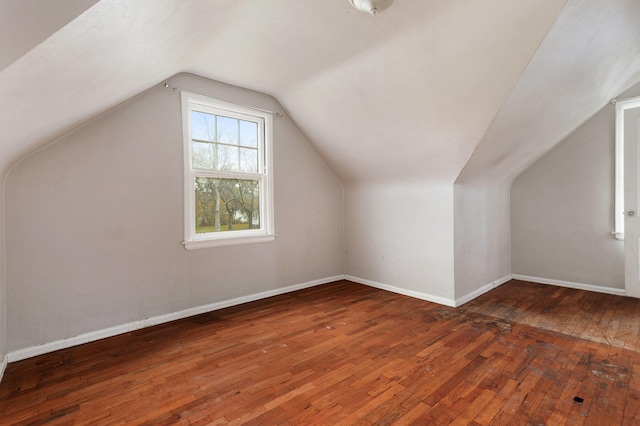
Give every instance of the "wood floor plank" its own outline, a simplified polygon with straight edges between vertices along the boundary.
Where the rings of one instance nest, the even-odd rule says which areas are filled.
[[[451,308],[344,281],[332,283],[180,320],[9,364],[0,387],[0,424],[15,425],[117,424],[322,425],[345,424],[380,425],[441,424],[490,425],[536,424],[555,425],[640,425],[640,300],[517,281],[509,282],[459,308]]]

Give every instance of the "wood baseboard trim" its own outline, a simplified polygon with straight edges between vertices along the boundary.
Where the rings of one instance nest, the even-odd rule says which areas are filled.
[[[361,284],[400,294],[443,305],[453,307],[458,307],[495,288],[511,280],[511,275],[507,275],[484,286],[460,298],[454,300],[406,289],[348,275],[346,275],[344,279]]]
[[[614,295],[625,296],[626,294],[625,290],[621,289],[580,283],[551,279],[528,276],[516,274],[512,274],[512,278],[517,280],[550,285],[589,291]]]
[[[407,296],[431,302],[451,307],[455,307],[455,300],[429,294],[406,289],[377,282],[357,277],[346,275],[344,279],[357,283],[380,289]]]
[[[82,334],[74,337],[58,340],[41,345],[29,347],[9,352],[5,357],[4,366],[9,362],[14,362],[51,352],[62,349],[83,344],[152,326],[201,314],[221,309],[267,298],[344,279],[344,275],[338,275],[267,291],[191,308],[176,312],[162,315]]]
[[[478,289],[467,294],[455,300],[455,306],[458,307],[482,295],[495,288],[496,288],[512,279],[512,277],[510,274],[505,276],[483,286]]]
[[[0,363],[0,382],[1,382],[6,368],[8,363],[8,355],[4,355],[1,362]]]
[[[110,337],[148,327],[180,319],[270,297],[345,279],[353,282],[439,304],[452,307],[458,307],[495,288],[507,282],[511,279],[558,286],[621,296],[625,296],[625,289],[620,289],[544,278],[513,274],[494,281],[462,297],[455,300],[377,282],[349,275],[338,275],[281,288],[196,307],[176,312],[82,334],[77,336],[9,352],[5,355],[0,363],[0,381],[8,363],[18,361],[62,349]]]

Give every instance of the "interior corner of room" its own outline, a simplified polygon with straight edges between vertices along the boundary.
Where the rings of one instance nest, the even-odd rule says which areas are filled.
[[[343,279],[457,308],[513,278],[616,295],[640,296],[637,264],[629,266],[628,240],[615,239],[615,217],[634,210],[616,211],[616,107],[609,100],[640,97],[640,63],[638,59],[640,7],[629,0],[610,3],[583,0],[510,2],[419,2],[398,0],[385,12],[370,17],[351,8],[348,0],[317,3],[286,1],[149,2],[73,1],[56,7],[31,0],[10,3],[0,17],[5,34],[0,39],[0,170],[2,177],[0,243],[0,376],[9,362],[180,318]],[[180,93],[184,91],[278,114],[273,121],[273,190],[275,235],[272,242],[184,250],[183,126]]]

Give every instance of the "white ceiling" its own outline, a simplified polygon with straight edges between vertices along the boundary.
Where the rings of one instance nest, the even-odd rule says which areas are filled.
[[[458,182],[481,179],[493,181],[500,180],[509,183],[528,166],[603,107],[612,99],[640,80],[640,2],[635,0],[597,1],[584,1],[569,1],[526,69],[459,177]]]
[[[3,30],[3,38],[21,42],[0,44],[0,165],[3,174],[17,159],[53,140],[86,121],[179,72],[185,71],[274,95],[342,180],[434,180],[454,182],[466,165],[461,180],[482,177],[500,178],[512,175],[538,157],[605,104],[607,100],[640,79],[640,4],[634,0],[420,0],[397,0],[389,10],[374,18],[354,11],[347,0],[101,0],[49,0],[61,8],[37,14],[32,6],[44,4],[38,0],[0,0],[10,5],[20,2],[22,8],[2,7],[0,23],[22,21]]]
[[[58,30],[72,20],[89,7],[99,0],[69,0],[59,1],[17,0],[0,0],[0,28],[2,28],[2,37],[0,37],[0,70],[2,70],[50,36],[54,32]]]

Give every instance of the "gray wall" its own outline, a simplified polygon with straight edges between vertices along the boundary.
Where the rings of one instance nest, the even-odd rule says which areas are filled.
[[[440,303],[453,304],[453,188],[451,184],[434,182],[410,182],[392,183],[387,182],[367,184],[347,184],[345,207],[345,253],[346,275],[357,281],[382,286]]]
[[[511,242],[513,274],[620,289],[624,289],[624,245],[609,233],[613,231],[615,128],[615,109],[613,105],[607,105],[575,131],[516,178],[511,188]]]
[[[289,119],[274,118],[275,217],[276,242],[188,251],[183,248],[183,174],[180,92],[159,85],[94,120],[58,141],[24,158],[9,173],[6,183],[7,348],[9,352],[212,303],[343,274],[343,188],[340,182]],[[241,104],[279,111],[283,110],[272,97],[184,74],[168,79],[175,87]]]
[[[459,303],[477,295],[486,286],[494,286],[507,280],[511,273],[510,253],[509,188],[502,183],[489,183],[480,181],[454,185],[455,193],[455,206],[454,210],[455,226],[454,238],[455,246],[455,299]]]
[[[7,332],[6,309],[7,304],[6,299],[5,263],[4,226],[4,222],[3,218],[4,212],[4,201],[3,192],[0,192],[0,270],[0,368],[7,352]],[[0,373],[0,379],[3,377]]]

